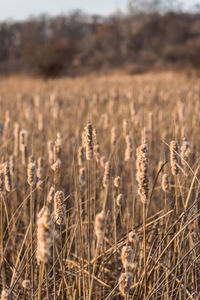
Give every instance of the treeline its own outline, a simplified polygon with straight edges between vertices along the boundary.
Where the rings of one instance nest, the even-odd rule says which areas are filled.
[[[55,17],[50,17],[45,15],[27,20],[23,22],[4,22],[0,24],[0,74],[18,73],[22,72],[34,74],[40,74],[46,77],[67,74],[73,75],[85,73],[95,70],[107,70],[113,68],[124,68],[131,72],[141,72],[148,69],[171,67],[175,68],[190,67],[200,68],[200,13],[192,14],[170,12],[163,14],[156,13],[146,14],[142,13],[125,15],[117,14],[104,18],[97,16],[89,16],[77,11],[70,15],[63,15]]]

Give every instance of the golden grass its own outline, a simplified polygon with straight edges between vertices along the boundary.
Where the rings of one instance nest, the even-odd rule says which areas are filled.
[[[18,77],[0,78],[0,143],[1,159],[0,172],[1,176],[0,193],[0,268],[1,272],[0,283],[1,299],[23,299],[127,299],[180,299],[197,299],[200,292],[199,252],[199,171],[200,137],[199,133],[200,93],[200,79],[193,74],[165,72],[132,76],[118,73],[105,76],[97,74],[75,78],[66,78],[44,81],[38,78]],[[50,230],[43,222],[41,255],[43,264],[37,265],[37,215],[45,205],[54,220]],[[136,164],[136,149],[145,142],[148,146],[148,151],[141,152],[141,161]],[[176,148],[171,144],[172,140],[177,141]],[[176,171],[171,173],[171,163]],[[137,175],[137,166],[141,171]]]

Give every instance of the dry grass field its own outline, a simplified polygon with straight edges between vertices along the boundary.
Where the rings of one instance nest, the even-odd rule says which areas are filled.
[[[199,163],[200,159],[200,79],[191,74],[187,74],[165,72],[156,74],[146,74],[134,76],[115,74],[106,76],[94,75],[72,79],[66,78],[45,81],[23,77],[0,78],[0,147],[1,153],[0,176],[0,284],[1,300],[10,299],[35,299],[40,300],[73,299],[94,300],[121,299],[145,300],[200,299],[200,253],[199,249],[200,201]]]

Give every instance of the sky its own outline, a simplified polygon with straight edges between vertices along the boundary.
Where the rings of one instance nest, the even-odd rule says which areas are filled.
[[[114,12],[119,9],[123,12],[126,12],[127,8],[128,0],[0,0],[0,19],[1,21],[6,19],[21,20],[25,19],[32,15],[38,15],[44,13],[52,15],[56,15],[62,13],[68,13],[76,9],[80,9],[87,13],[92,14],[96,14],[107,15]],[[191,5],[196,3],[200,5],[200,0],[181,0],[181,1],[186,9]]]

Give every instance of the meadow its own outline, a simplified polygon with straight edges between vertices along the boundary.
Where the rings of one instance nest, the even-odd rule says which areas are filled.
[[[0,176],[0,284],[1,300],[12,299],[63,300],[120,299],[173,300],[199,299],[200,292],[199,265],[199,228],[200,222],[199,203],[200,199],[199,182],[200,137],[199,133],[200,91],[200,79],[194,73],[169,72],[165,72],[136,75],[116,74],[104,75],[92,74],[87,76],[49,80],[19,76],[0,78],[0,147],[1,153]]]

